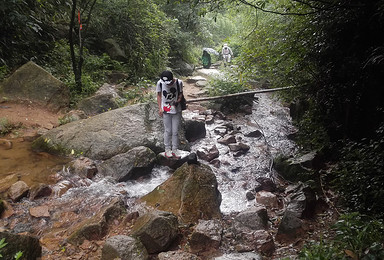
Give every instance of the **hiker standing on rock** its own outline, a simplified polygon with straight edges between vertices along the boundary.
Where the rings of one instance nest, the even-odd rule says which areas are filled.
[[[182,111],[180,103],[182,99],[183,95],[183,83],[181,80],[173,78],[173,73],[169,71],[163,71],[160,76],[160,79],[157,83],[156,87],[159,116],[163,117],[164,131],[164,135],[165,157],[170,158],[181,158],[178,151],[179,141],[179,137],[178,135],[181,118]]]

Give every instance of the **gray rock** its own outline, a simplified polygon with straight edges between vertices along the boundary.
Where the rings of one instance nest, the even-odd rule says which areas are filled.
[[[216,146],[217,145],[215,145],[210,148],[203,148],[196,151],[198,158],[209,162],[213,160],[214,159],[219,157],[219,151]]]
[[[293,241],[302,235],[304,231],[303,230],[303,221],[296,216],[296,214],[290,211],[286,211],[279,225],[278,230],[276,236],[276,240],[279,241],[287,241],[285,242]]]
[[[197,120],[186,120],[185,123],[185,134],[186,138],[189,142],[193,142],[206,136],[206,130],[205,123],[201,121]]]
[[[257,206],[239,213],[235,218],[235,220],[234,224],[236,229],[239,230],[247,229],[256,230],[263,230],[267,229],[268,225],[268,217],[266,208],[262,206]]]
[[[152,150],[148,148],[143,146],[139,146],[132,149],[125,153],[119,154],[114,156],[98,165],[98,170],[101,175],[113,177],[116,181],[121,182],[134,179],[146,175],[150,173],[155,163],[156,158],[156,154]]]
[[[91,179],[97,174],[98,170],[95,162],[92,160],[88,158],[82,156],[78,158],[69,163],[69,168],[71,172],[80,176],[83,177]]]
[[[154,210],[138,218],[133,227],[132,235],[139,238],[146,248],[149,254],[158,253],[167,250],[178,234],[178,222],[176,216],[169,212]]]
[[[102,249],[102,253],[101,260],[107,260],[114,259],[118,258],[122,260],[148,260],[148,253],[146,249],[142,243],[138,240],[132,237],[123,235],[118,235],[116,236],[110,237],[106,240],[104,245]]]
[[[129,106],[110,111],[94,116],[90,118],[69,123],[48,131],[33,143],[34,148],[52,152],[68,154],[73,150],[74,154],[79,154],[95,160],[106,160],[118,154],[124,153],[135,147],[141,146],[145,146],[157,153],[164,151],[163,136],[163,124],[162,120],[158,115],[158,108],[156,102],[152,102]],[[180,134],[180,149],[189,150],[189,145],[183,134]]]
[[[70,96],[69,88],[65,86],[65,84],[53,76],[48,72],[33,62],[31,61],[22,66],[14,72],[11,76],[0,83],[0,96],[5,97],[9,100],[16,100],[14,101],[22,100],[33,101],[42,105],[53,111],[58,111],[69,106]]]

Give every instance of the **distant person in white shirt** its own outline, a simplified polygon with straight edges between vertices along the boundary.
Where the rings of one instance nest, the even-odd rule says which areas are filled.
[[[233,53],[230,47],[225,43],[223,46],[222,51],[222,53],[224,64],[229,63],[231,62],[231,58],[233,55]]]

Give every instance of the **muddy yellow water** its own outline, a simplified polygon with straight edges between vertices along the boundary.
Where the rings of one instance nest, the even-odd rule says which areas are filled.
[[[37,183],[51,183],[51,179],[50,176],[60,170],[69,160],[68,158],[55,156],[45,153],[41,153],[34,152],[31,148],[31,142],[15,139],[8,139],[5,141],[1,138],[0,149],[0,193],[4,192],[14,183],[19,180],[26,182],[30,186]]]

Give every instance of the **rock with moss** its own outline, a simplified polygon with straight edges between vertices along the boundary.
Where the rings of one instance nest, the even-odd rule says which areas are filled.
[[[207,165],[191,164],[185,163],[184,165],[177,169],[169,179],[148,194],[140,199],[145,202],[150,206],[158,208],[158,209],[171,212],[178,216],[181,222],[186,223],[197,223],[199,219],[221,219],[220,205],[221,203],[221,195],[217,187],[218,187],[216,178],[211,168]]]
[[[19,235],[6,232],[0,232],[0,240],[4,238],[5,240],[6,246],[1,249],[1,254],[4,259],[14,259],[15,253],[22,252],[23,259],[29,260],[33,260],[41,258],[42,253],[42,248],[37,237],[26,235]]]
[[[62,82],[53,76],[48,72],[33,62],[29,61],[18,69],[8,78],[4,80],[4,82],[0,83],[0,96],[6,97],[8,100],[17,101],[22,100],[33,101],[44,106],[53,111],[57,111],[61,109],[69,107],[70,95],[69,88]]]
[[[142,146],[146,146],[156,153],[164,151],[163,136],[163,125],[162,118],[158,116],[158,107],[154,101],[149,103],[138,104],[113,110],[85,119],[69,123],[50,130],[36,140],[33,145],[34,149],[46,151],[52,153],[56,151],[63,153],[71,153],[77,155],[82,155],[95,160],[105,160],[111,158],[116,155],[124,153],[135,147]],[[181,145],[180,149],[189,150],[189,144],[181,133]]]

